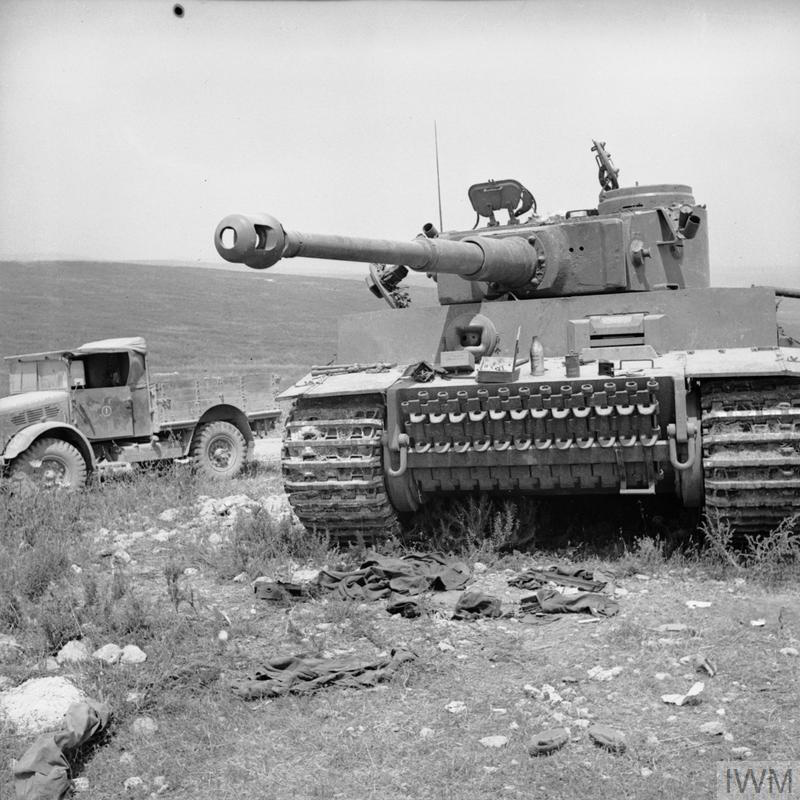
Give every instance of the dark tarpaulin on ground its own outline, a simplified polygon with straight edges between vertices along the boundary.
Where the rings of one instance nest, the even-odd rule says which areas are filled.
[[[501,603],[499,598],[477,591],[463,593],[456,601],[449,616],[455,620],[473,620],[479,618],[494,618],[502,616]],[[406,618],[416,618],[429,611],[445,611],[444,607],[438,609],[434,606],[431,610],[428,606],[429,598],[398,596],[392,596],[386,608],[388,614],[396,614]]]
[[[437,553],[425,554],[414,554],[398,558],[377,556],[367,559],[358,570],[350,571],[321,570],[316,581],[319,586],[336,594],[343,599],[366,600],[370,601],[387,598],[394,594],[403,595],[415,595],[429,590],[444,591],[464,588],[470,576],[470,569],[464,561]]]
[[[600,592],[614,579],[612,575],[599,571],[591,571],[579,566],[566,566],[558,565],[545,568],[530,567],[520,574],[508,580],[508,585],[519,588],[534,590],[551,583],[562,586],[578,588],[590,592]]]
[[[13,765],[14,786],[17,800],[62,800],[70,790],[69,765],[66,753],[84,744],[106,727],[110,716],[109,708],[105,704],[90,700],[70,705],[67,711],[62,729],[54,733],[42,734]]]
[[[597,593],[583,592],[570,595],[565,595],[552,588],[542,587],[533,595],[521,599],[521,615],[532,614],[576,613],[587,612],[597,616],[612,616],[618,613],[619,609],[617,602],[605,595]]]
[[[371,661],[364,661],[354,657],[334,659],[308,658],[297,656],[281,657],[273,659],[246,679],[233,681],[231,687],[236,694],[245,699],[271,698],[289,694],[310,693],[333,685],[343,688],[370,688],[390,679],[403,663],[412,661],[417,657],[408,650],[398,649],[392,651],[390,656]]]

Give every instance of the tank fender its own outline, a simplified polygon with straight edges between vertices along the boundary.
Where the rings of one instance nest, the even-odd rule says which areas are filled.
[[[691,379],[704,378],[721,378],[726,377],[783,375],[800,377],[800,348],[782,347],[729,348],[718,350],[699,350],[685,354],[684,368],[686,376]]]
[[[402,376],[407,366],[387,365],[383,364],[365,365],[340,365],[318,368],[326,371],[318,373],[315,369],[283,392],[276,398],[280,400],[303,396],[332,396],[359,395],[367,393],[383,393]],[[431,363],[433,363],[433,354],[431,354]]]
[[[68,442],[77,448],[85,460],[90,469],[94,469],[96,463],[93,449],[90,442],[81,431],[74,427],[58,421],[33,424],[16,433],[9,441],[1,458],[5,463],[9,462],[21,453],[28,449],[35,441],[46,433]]]

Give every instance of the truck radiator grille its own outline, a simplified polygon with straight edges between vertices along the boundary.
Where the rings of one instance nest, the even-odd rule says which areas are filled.
[[[60,410],[58,406],[54,405],[49,405],[44,407],[26,410],[10,417],[12,424],[22,426],[44,421],[58,417]]]

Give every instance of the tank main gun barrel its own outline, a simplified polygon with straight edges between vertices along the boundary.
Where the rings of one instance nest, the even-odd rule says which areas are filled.
[[[217,227],[214,238],[217,251],[226,261],[243,264],[255,269],[267,269],[283,258],[301,257],[372,263],[403,265],[413,270],[435,274],[446,273],[458,275],[470,281],[496,282],[508,286],[521,286],[540,283],[545,258],[535,246],[536,240],[517,235],[502,237],[473,236],[458,240],[420,236],[409,242],[286,231],[278,220],[266,214],[253,215],[233,214],[224,218]]]

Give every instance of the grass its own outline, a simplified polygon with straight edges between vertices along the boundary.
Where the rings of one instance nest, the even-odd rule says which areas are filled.
[[[686,798],[712,795],[717,760],[730,759],[732,746],[750,747],[754,758],[797,759],[796,662],[778,651],[800,639],[797,590],[781,580],[793,575],[786,530],[751,555],[774,570],[719,572],[719,558],[688,540],[680,547],[658,536],[673,523],[664,510],[632,503],[613,514],[602,501],[584,508],[528,507],[479,498],[427,531],[436,544],[488,565],[477,586],[502,594],[509,571],[570,558],[616,572],[623,594],[619,616],[587,626],[571,616],[544,626],[506,620],[449,622],[432,615],[409,621],[386,615],[382,603],[362,604],[319,597],[285,609],[254,600],[248,583],[231,580],[238,572],[288,579],[296,566],[356,565],[360,554],[331,550],[329,542],[260,512],[207,521],[197,517],[197,497],[244,493],[259,500],[280,490],[277,469],[261,466],[230,484],[209,484],[178,467],[166,477],[143,473],[132,480],[108,481],[80,493],[29,498],[0,497],[0,583],[6,590],[1,627],[23,645],[23,658],[0,668],[15,683],[33,675],[63,639],[78,635],[95,645],[135,642],[149,654],[144,665],[107,667],[94,662],[64,670],[92,696],[108,701],[115,715],[107,736],[80,764],[77,773],[89,779],[92,797],[118,797],[125,778],[139,775],[152,792],[156,776],[165,776],[174,798],[239,798],[268,790],[270,798],[480,798],[511,797]],[[363,692],[331,688],[312,695],[246,703],[233,696],[227,682],[255,670],[267,659],[300,651],[374,658],[393,647],[408,647],[418,656],[388,684]],[[699,676],[678,659],[699,652],[718,664],[719,675],[707,679],[702,705],[679,709],[660,702],[661,693],[686,690]],[[624,729],[630,746],[624,755],[612,755],[592,745],[579,721],[588,719]],[[540,730],[562,724],[571,728],[572,741],[552,757],[532,759],[525,745]],[[0,764],[19,756],[31,739],[0,729]],[[529,696],[523,686],[552,684],[565,701],[554,705]],[[590,519],[602,519],[610,537],[575,543]],[[132,722],[143,714],[156,719],[159,729],[151,739],[136,736]],[[623,673],[607,683],[589,679],[588,668],[622,665]],[[701,733],[700,724],[722,718],[734,741]],[[697,635],[658,633],[664,622],[686,622]],[[509,738],[501,749],[486,749],[479,740],[496,734]],[[512,552],[514,538],[534,541],[535,553]],[[710,609],[687,609],[686,599],[710,600]],[[454,715],[445,708],[452,699],[464,702],[467,711]],[[0,797],[12,793],[7,771],[0,779]],[[767,619],[763,629],[748,624],[756,616]],[[749,557],[729,548],[733,560]]]

